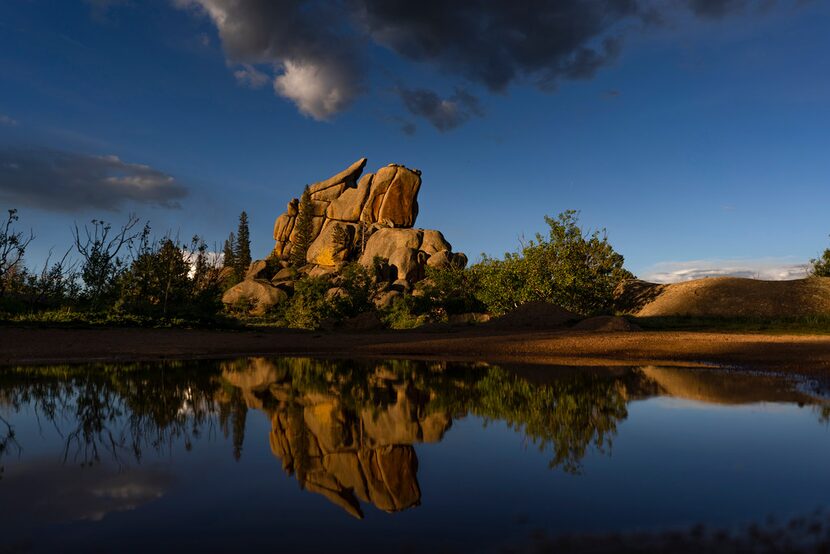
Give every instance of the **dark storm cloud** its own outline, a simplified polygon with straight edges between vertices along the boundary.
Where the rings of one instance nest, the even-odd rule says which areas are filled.
[[[646,12],[636,0],[571,0],[552,2],[545,0],[527,0],[519,2],[500,2],[484,0],[453,1],[429,0],[414,2],[407,0],[354,0],[361,18],[373,39],[411,60],[433,63],[450,72],[457,73],[494,91],[502,91],[515,80],[531,77],[544,87],[551,87],[558,79],[591,78],[597,69],[615,57],[621,44],[616,27],[623,21],[641,19]]]
[[[369,57],[365,55],[365,46],[372,43],[382,45],[406,61],[422,63],[437,69],[467,85],[502,93],[515,83],[531,83],[545,91],[554,90],[561,81],[589,79],[619,56],[626,33],[666,23],[679,8],[705,19],[720,18],[754,4],[771,4],[778,0],[508,0],[342,0],[335,2],[309,0],[171,0],[178,6],[208,14],[218,30],[227,56],[233,63],[269,65],[268,74],[254,73],[250,65],[236,71],[237,79],[249,86],[271,79],[276,93],[293,101],[303,113],[324,120],[344,109],[364,90]],[[440,129],[453,128],[476,114],[459,99],[441,99],[437,93],[405,82],[398,93],[409,111],[424,117]]]
[[[405,135],[412,136],[416,133],[417,129],[416,125],[410,121],[403,121],[401,124],[401,130]]]
[[[187,189],[171,176],[145,165],[124,162],[115,156],[92,156],[45,149],[0,149],[0,197],[5,203],[14,207],[24,205],[52,211],[73,212],[89,209],[115,211],[128,202],[150,204],[168,208],[179,208],[178,201],[187,196]]]
[[[718,18],[723,17],[728,14],[742,9],[746,7],[746,0],[688,0],[690,9],[698,16],[706,18]]]
[[[407,110],[413,114],[424,118],[440,131],[446,131],[455,128],[464,123],[474,115],[482,115],[483,111],[477,98],[462,89],[457,89],[453,95],[447,98],[442,98],[435,92],[425,89],[408,89],[400,86],[396,91],[401,98]]]

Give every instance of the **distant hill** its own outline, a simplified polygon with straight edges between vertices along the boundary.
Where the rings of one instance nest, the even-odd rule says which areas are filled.
[[[775,318],[811,315],[830,315],[830,278],[815,277],[786,281],[765,281],[752,279],[728,277],[716,277],[666,285],[636,280],[630,280],[620,284],[615,292],[617,310],[640,317],[694,316],[699,317],[764,317]]]

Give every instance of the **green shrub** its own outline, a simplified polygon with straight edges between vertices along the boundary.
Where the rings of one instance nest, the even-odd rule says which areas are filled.
[[[830,277],[830,248],[824,250],[823,254],[819,258],[810,260],[811,267],[810,268],[810,274],[814,276],[823,277]]]
[[[417,290],[420,296],[420,306],[416,306],[420,311],[432,314],[435,317],[441,317],[445,315],[484,311],[486,307],[476,294],[480,287],[478,272],[454,266],[449,267],[440,269],[427,267],[425,280],[418,283]]]
[[[395,299],[390,308],[384,311],[381,316],[381,319],[386,326],[392,329],[409,329],[417,327],[427,322],[427,316],[422,313],[418,313],[420,309],[417,298],[410,295],[406,295]]]
[[[355,316],[360,313],[371,310],[373,306],[371,298],[375,290],[373,275],[371,270],[356,262],[344,265],[339,274],[336,284],[342,292],[334,300],[334,310],[338,319]]]
[[[322,277],[305,277],[294,282],[295,288],[294,293],[284,306],[282,315],[288,327],[307,329],[318,329],[323,321],[333,318],[338,314],[335,303],[326,296],[330,286],[329,280]]]
[[[477,297],[494,315],[502,314],[528,301],[548,301],[575,312],[588,315],[606,312],[612,309],[614,288],[622,280],[634,276],[623,267],[624,259],[609,243],[604,230],[586,234],[578,225],[578,213],[572,209],[562,213],[556,218],[544,217],[550,229],[547,239],[539,234],[518,252],[505,254],[504,260],[491,259],[485,255],[482,262],[471,268],[477,275]]]

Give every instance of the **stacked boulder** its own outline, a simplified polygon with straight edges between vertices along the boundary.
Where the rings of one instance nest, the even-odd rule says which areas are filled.
[[[409,290],[418,281],[424,278],[426,267],[466,266],[467,257],[454,252],[440,231],[413,228],[419,211],[417,198],[421,185],[421,172],[393,163],[375,172],[362,175],[367,160],[363,157],[343,171],[325,180],[309,186],[311,219],[310,243],[305,256],[306,266],[289,269],[292,252],[298,243],[300,211],[300,199],[294,198],[288,203],[286,211],[276,219],[274,227],[275,246],[270,258],[270,264],[263,260],[255,261],[243,282],[228,290],[223,300],[227,305],[247,300],[256,300],[256,310],[263,311],[286,298],[293,289],[293,281],[298,274],[316,276],[332,274],[348,262],[357,261],[368,267],[374,267],[380,259],[388,266],[387,281],[397,291]]]

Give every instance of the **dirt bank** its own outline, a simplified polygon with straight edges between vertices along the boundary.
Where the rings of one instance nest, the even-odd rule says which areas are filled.
[[[215,358],[248,355],[306,355],[356,357],[425,358],[564,365],[723,364],[763,370],[824,374],[830,376],[830,336],[769,336],[765,335],[642,331],[621,333],[562,330],[539,331],[496,330],[482,326],[433,332],[415,331],[356,333],[317,333],[285,330],[225,331],[170,329],[44,329],[0,328],[0,364],[152,360],[183,358]]]
[[[632,280],[621,283],[615,292],[615,301],[619,310],[642,317],[668,317],[675,316],[784,318],[794,316],[830,316],[830,278],[820,277],[782,281],[768,281],[753,279],[729,277],[699,279],[667,285],[649,283],[644,281]]]

